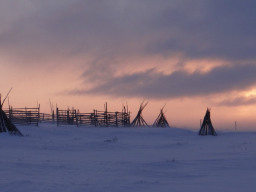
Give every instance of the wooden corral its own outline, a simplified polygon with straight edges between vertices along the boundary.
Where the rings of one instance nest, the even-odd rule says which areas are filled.
[[[122,127],[129,126],[130,124],[130,115],[129,113],[119,112],[109,112],[93,110],[95,111],[92,113],[77,113],[77,125],[80,126],[92,126],[111,127]]]
[[[56,109],[56,115],[57,125],[70,125],[85,126],[106,127],[123,127],[130,126],[130,113],[125,110],[125,109],[121,112],[109,112],[107,111],[107,107],[105,107],[105,111],[101,111],[95,110],[91,113],[80,113],[79,110],[71,109],[73,110],[67,109],[69,110],[62,110]]]
[[[55,115],[53,114],[40,113],[40,123],[43,122],[53,122],[51,123],[55,122]]]
[[[9,107],[9,109],[5,110],[6,113],[10,120],[15,124],[31,125],[35,125],[38,126],[40,119],[40,105],[39,107],[33,108],[15,108]]]
[[[56,108],[56,116],[57,126],[62,125],[76,125],[77,123],[77,113],[75,109],[59,110],[61,109]]]

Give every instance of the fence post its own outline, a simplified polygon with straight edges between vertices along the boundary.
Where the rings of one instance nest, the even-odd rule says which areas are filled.
[[[40,117],[40,105],[39,103],[37,116],[37,121],[36,125],[38,126],[39,125]]]
[[[116,121],[116,127],[118,127],[118,112],[115,113]]]
[[[56,116],[57,126],[59,126],[59,111],[57,106],[56,111]]]
[[[67,113],[67,123],[70,124],[69,109],[68,108]]]
[[[127,112],[127,126],[130,126],[130,112]]]
[[[54,122],[55,119],[54,114],[54,110],[52,110],[52,121]]]
[[[13,120],[12,119],[12,110],[10,106],[9,108],[9,119]]]
[[[78,121],[79,115],[79,110],[77,110],[76,115],[76,122],[77,128],[79,125]]]
[[[97,120],[98,122],[97,117],[97,110],[94,110],[94,114],[95,122],[95,126],[97,126]]]

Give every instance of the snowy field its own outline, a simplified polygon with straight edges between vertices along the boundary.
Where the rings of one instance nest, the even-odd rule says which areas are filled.
[[[18,127],[26,137],[11,136],[7,134],[0,134],[0,192],[135,192],[217,192],[256,192],[256,132],[218,132],[218,137],[208,136],[198,136],[196,132],[182,129],[134,128],[89,128],[70,126],[57,127],[56,125],[42,124],[38,127],[22,126]]]

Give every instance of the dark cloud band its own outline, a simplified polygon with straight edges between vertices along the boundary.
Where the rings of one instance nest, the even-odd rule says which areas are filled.
[[[73,92],[79,94],[90,94],[109,95],[117,97],[121,96],[132,97],[138,97],[158,99],[161,98],[173,98],[182,97],[201,96],[237,90],[245,90],[256,85],[256,65],[243,65],[225,66],[217,67],[207,73],[203,73],[195,72],[191,74],[184,71],[177,71],[169,75],[165,75],[154,70],[150,70],[143,72],[111,79],[89,90]]]

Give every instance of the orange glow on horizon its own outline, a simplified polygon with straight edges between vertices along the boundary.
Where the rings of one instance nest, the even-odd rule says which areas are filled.
[[[247,126],[253,129],[253,123],[247,123],[253,121],[256,110],[254,109],[255,105],[249,106],[239,106],[231,107],[218,105],[222,100],[233,99],[238,96],[245,96],[250,97],[256,95],[256,88],[252,89],[247,92],[236,92],[208,95],[210,96],[196,97],[155,99],[122,97],[118,98],[105,95],[73,95],[67,94],[68,91],[76,89],[83,89],[90,88],[94,82],[86,82],[81,76],[86,69],[82,67],[84,62],[90,62],[90,59],[78,58],[74,60],[70,59],[63,65],[51,68],[57,61],[44,67],[43,65],[38,68],[19,67],[15,67],[8,65],[3,60],[0,64],[1,68],[0,74],[2,81],[0,81],[1,91],[3,97],[13,86],[13,90],[10,95],[10,104],[14,107],[35,107],[39,102],[41,105],[41,112],[50,113],[49,98],[55,106],[57,105],[63,109],[74,107],[82,112],[90,112],[94,109],[102,110],[104,106],[104,102],[108,102],[109,111],[122,111],[122,105],[128,103],[131,114],[131,121],[136,114],[140,104],[145,99],[150,102],[143,112],[144,119],[150,124],[153,123],[163,105],[166,104],[165,110],[167,119],[171,125],[176,127],[197,129],[201,118],[203,118],[206,108],[209,107],[212,109],[212,120],[215,127],[221,129],[233,127],[233,122],[238,121],[240,126]],[[177,64],[181,58],[177,57],[166,59],[157,57],[151,58],[133,58],[123,61],[122,65],[116,67],[115,77],[140,72],[144,72],[145,70],[154,68],[159,72],[167,75],[177,70],[183,69]],[[208,72],[215,67],[221,66],[227,64],[223,61],[192,60],[184,63],[184,70],[192,73],[200,69],[202,73]]]

